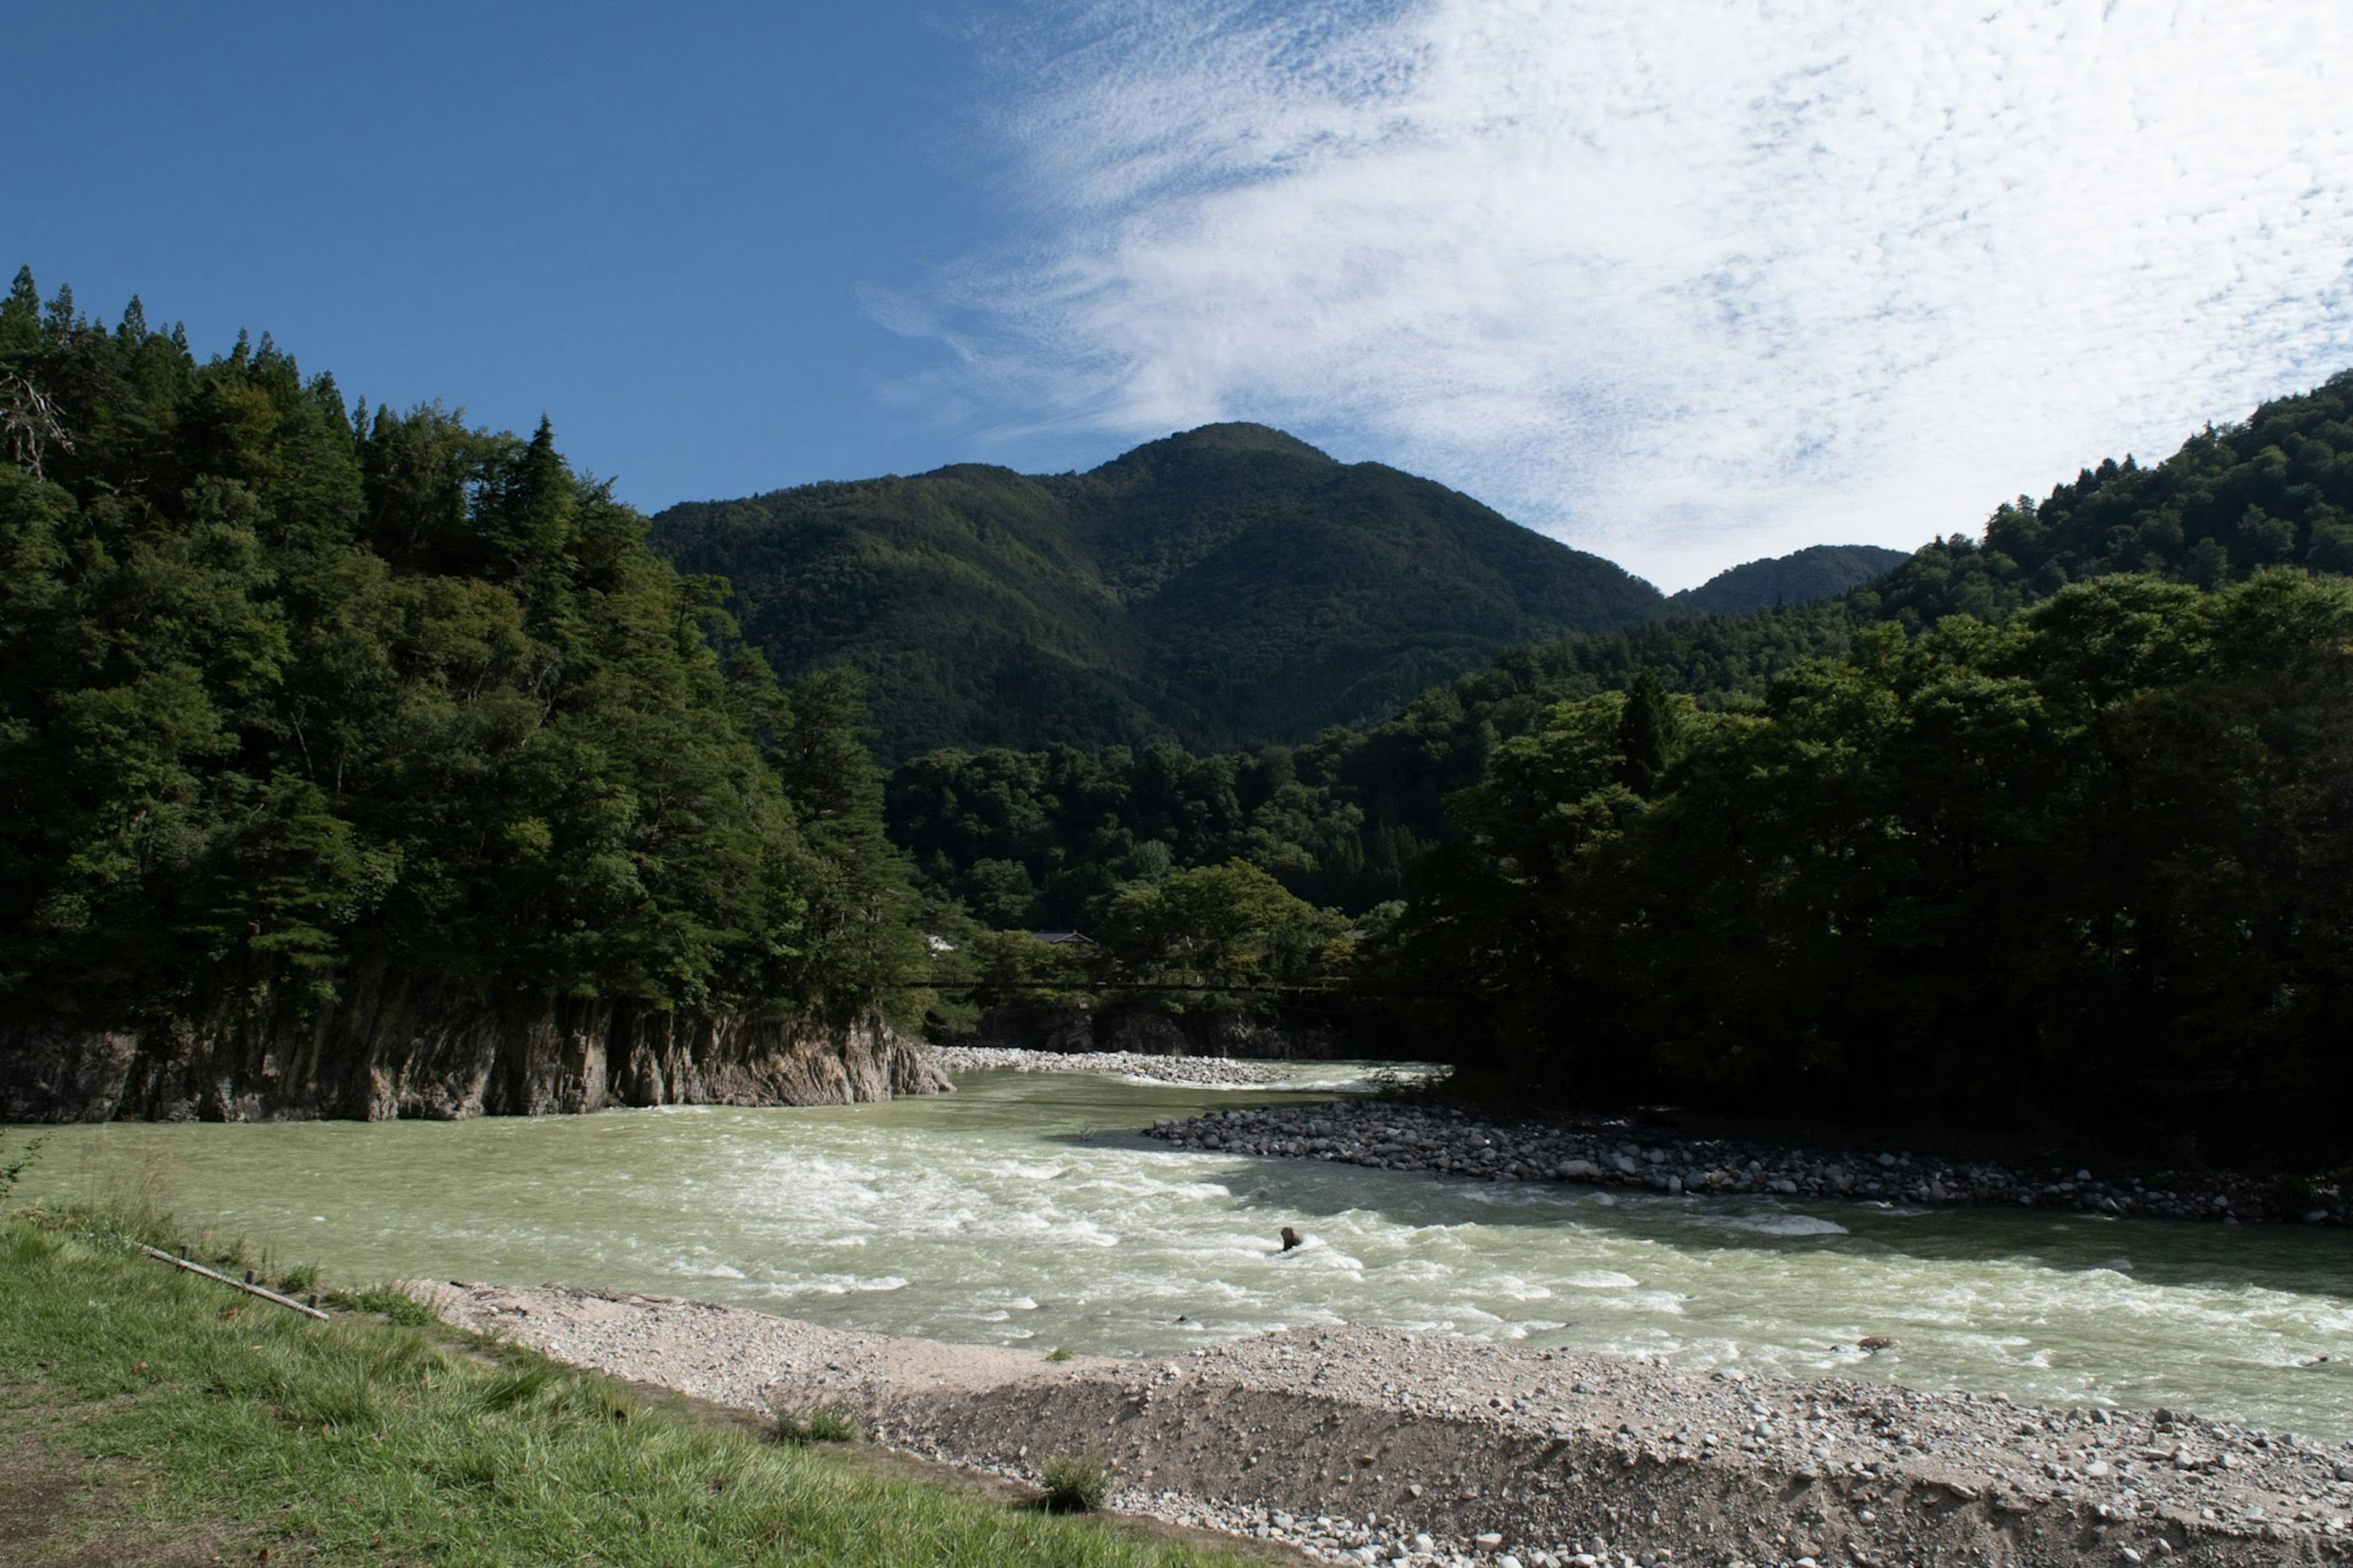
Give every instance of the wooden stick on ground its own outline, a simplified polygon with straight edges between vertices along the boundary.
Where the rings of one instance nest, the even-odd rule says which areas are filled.
[[[151,1257],[239,1289],[321,1321],[328,1321],[329,1313],[263,1287],[238,1279],[162,1249],[148,1246],[142,1249]]]

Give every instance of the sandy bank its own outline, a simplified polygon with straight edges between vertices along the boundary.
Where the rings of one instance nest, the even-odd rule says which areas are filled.
[[[1682,1373],[1617,1357],[1518,1350],[1363,1328],[1294,1331],[1233,1341],[1166,1362],[1045,1359],[1037,1352],[856,1333],[677,1298],[472,1285],[419,1289],[451,1322],[507,1336],[561,1360],[750,1410],[847,1405],[877,1440],[911,1452],[1024,1478],[1050,1453],[1092,1448],[1113,1459],[1127,1482],[1116,1506],[1237,1533],[1287,1541],[1335,1562],[1546,1565],[1926,1563],[2353,1563],[2353,1444],[2336,1448],[2186,1416],[2027,1410],[2004,1401],[1825,1380],[1805,1383]]]

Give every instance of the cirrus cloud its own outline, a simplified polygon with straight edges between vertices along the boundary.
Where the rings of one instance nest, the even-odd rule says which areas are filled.
[[[2353,10],[2337,0],[2061,0],[1856,6],[1840,0],[1433,0],[1323,9],[1203,0],[1098,0],[1034,12],[993,58],[1007,89],[996,130],[1016,239],[872,306],[899,330],[939,336],[955,356],[921,393],[999,412],[993,438],[1014,443],[1050,432],[1147,436],[1220,417],[1262,419],[1457,484],[1528,522],[1675,586],[1736,561],[1829,539],[1899,543],[1975,525],[1993,501],[2126,448],[2160,455],[2193,428],[2353,363]]]

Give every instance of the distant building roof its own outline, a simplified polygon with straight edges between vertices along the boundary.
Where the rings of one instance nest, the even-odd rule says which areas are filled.
[[[1029,933],[1034,939],[1046,943],[1055,945],[1085,944],[1094,945],[1092,940],[1077,931],[1034,931]]]

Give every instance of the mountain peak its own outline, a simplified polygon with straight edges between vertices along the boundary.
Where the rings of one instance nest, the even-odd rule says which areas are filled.
[[[1162,455],[1174,456],[1250,453],[1279,453],[1329,464],[1335,461],[1328,454],[1280,429],[1252,422],[1225,422],[1205,425],[1146,443],[1113,460],[1114,464]]]
[[[1725,570],[1697,587],[1675,594],[1670,602],[1676,609],[1694,613],[1734,613],[1828,597],[1894,569],[1908,557],[1905,552],[1871,545],[1816,545],[1779,557],[1755,560]]]

